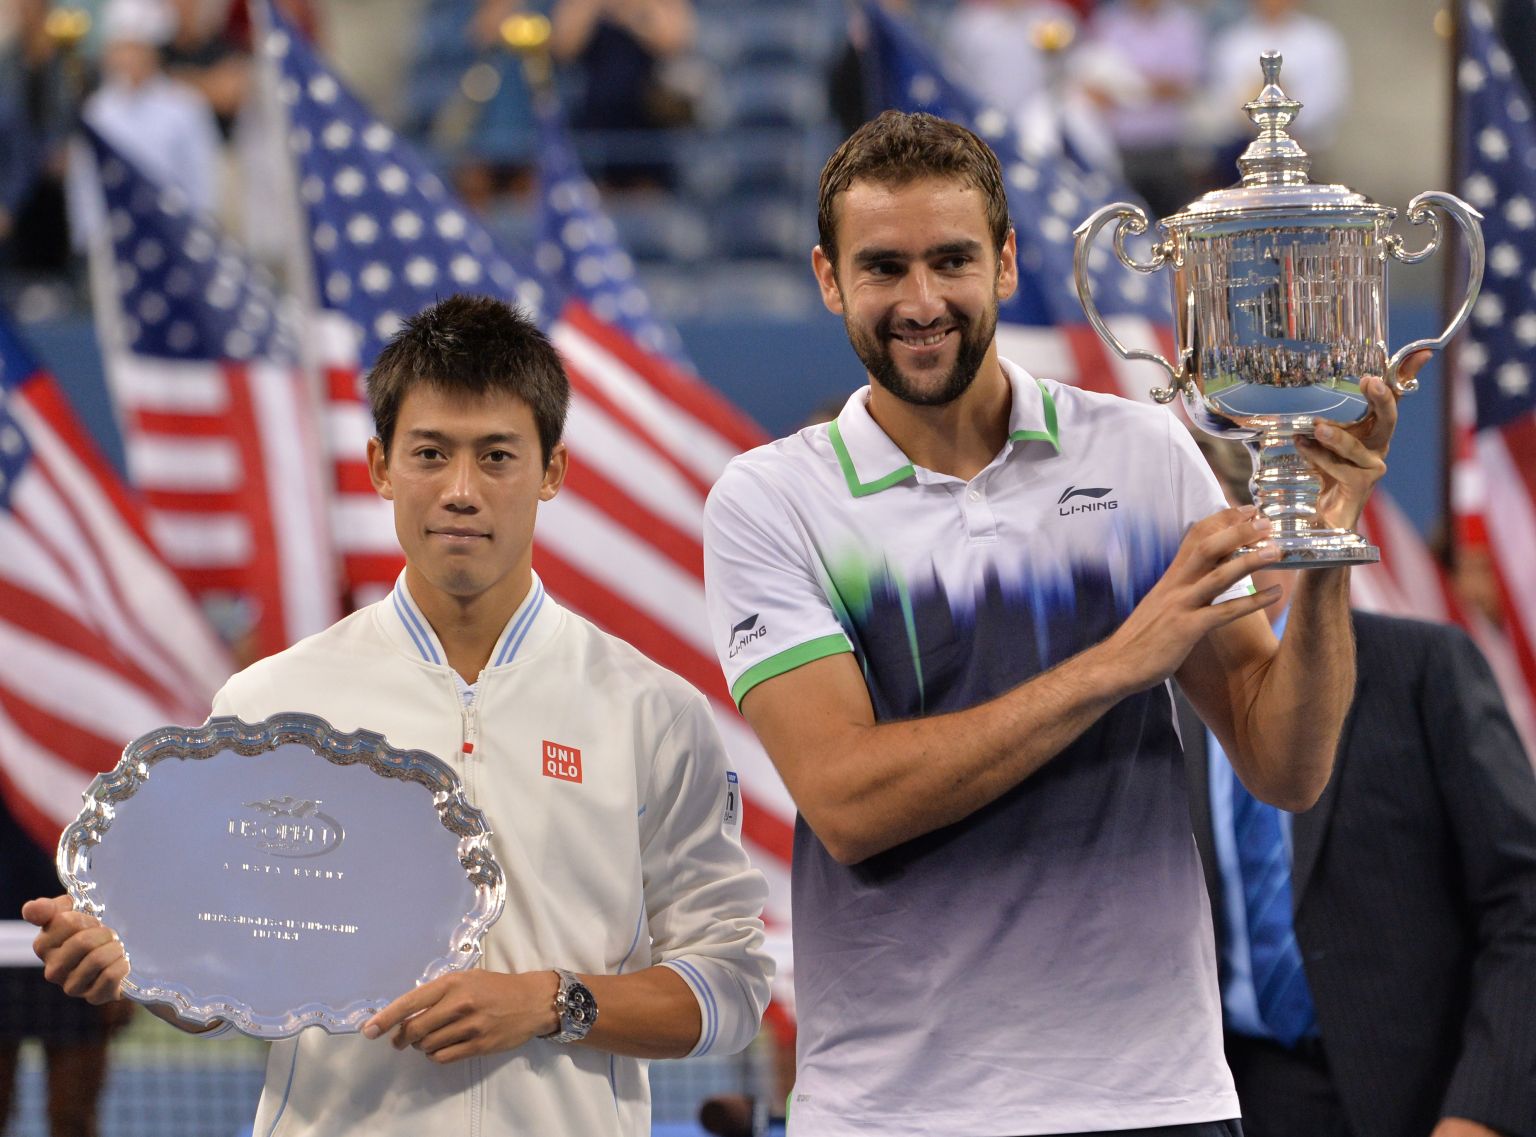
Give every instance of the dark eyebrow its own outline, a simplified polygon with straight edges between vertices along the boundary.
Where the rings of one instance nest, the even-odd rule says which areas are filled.
[[[983,248],[979,241],[967,239],[943,243],[930,247],[920,254],[921,259],[936,259],[954,255],[979,256]],[[910,258],[905,251],[895,249],[871,248],[857,251],[853,257],[855,265],[861,267],[875,264],[893,262],[904,262]]]
[[[517,445],[525,441],[521,435],[515,432],[495,432],[477,437],[473,442],[477,447],[496,444]],[[447,444],[456,440],[443,431],[424,428],[415,428],[406,432],[406,438],[412,441],[421,441]]]
[[[872,248],[858,251],[853,258],[856,265],[862,267],[880,263],[895,261],[904,261],[908,258],[904,252],[892,249]]]
[[[967,239],[944,243],[930,248],[924,255],[926,259],[932,259],[955,255],[980,256],[983,246],[979,241]]]

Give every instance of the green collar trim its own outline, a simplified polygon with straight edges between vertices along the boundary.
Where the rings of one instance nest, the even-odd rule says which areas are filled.
[[[877,479],[866,482],[860,479],[837,421],[833,419],[829,425],[829,437],[851,495],[857,498],[877,493],[914,476],[915,470],[910,462]],[[1044,430],[1015,430],[1008,436],[1015,441],[1047,441],[1060,455],[1061,451],[1059,436],[1057,409],[1053,398],[1043,381],[1034,378],[1041,395]]]
[[[1061,451],[1059,439],[1057,411],[1053,398],[1043,382],[1036,377],[1035,381],[1041,393],[1043,406],[1044,431],[1019,430],[1011,432],[1009,436],[1013,441],[1036,440],[1049,442],[1059,455]]]
[[[857,498],[877,493],[911,477],[915,474],[914,467],[909,463],[876,480],[868,482],[861,481],[837,422],[833,420],[829,425],[829,436],[850,493]]]

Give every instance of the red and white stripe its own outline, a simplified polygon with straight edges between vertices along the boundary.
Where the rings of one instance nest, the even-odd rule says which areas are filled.
[[[1501,653],[1507,674],[1501,676],[1508,701],[1524,703],[1527,749],[1536,763],[1536,679],[1536,420],[1528,417],[1504,427],[1481,431],[1474,438],[1473,452],[1483,496],[1474,516],[1482,520],[1481,531],[1491,557],[1501,602],[1503,644]]]
[[[194,596],[239,595],[250,600],[256,620],[246,649],[252,659],[270,654],[331,624],[339,614],[337,578],[331,555],[307,394],[300,369],[262,361],[248,363],[185,361],[141,357],[115,347],[106,351],[106,370],[122,428],[129,478],[144,500],[149,530],[159,551]]]
[[[1455,434],[1452,494],[1457,556],[1487,555],[1499,603],[1497,627],[1482,613],[1468,612],[1466,623],[1493,667],[1531,759],[1536,764],[1536,602],[1536,464],[1536,421],[1526,417],[1503,428],[1474,431],[1475,400],[1471,380],[1458,368],[1453,391],[1452,428]]]
[[[374,432],[370,413],[363,399],[358,361],[360,338],[354,325],[342,314],[324,309],[313,314],[310,329],[312,354],[321,373],[324,402],[324,447],[335,482],[330,507],[331,529],[349,606],[355,609],[383,598],[392,588],[405,560],[396,538],[391,507],[373,490],[367,462],[367,444]]]
[[[136,506],[84,433],[52,379],[40,373],[25,382],[10,406],[34,453],[12,490],[11,510],[0,517],[0,705],[0,787],[13,814],[39,844],[49,848],[82,807],[80,795],[92,775],[114,766],[126,741],[167,723],[196,724],[206,716],[213,692],[232,670],[232,662],[191,598],[154,551]]]

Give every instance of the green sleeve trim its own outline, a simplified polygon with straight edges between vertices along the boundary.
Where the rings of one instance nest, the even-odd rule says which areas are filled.
[[[1014,440],[1036,440],[1049,442],[1059,455],[1061,449],[1059,438],[1057,410],[1053,398],[1043,382],[1035,378],[1043,399],[1044,432],[1023,430],[1012,432],[1009,437]]]
[[[850,492],[855,497],[866,496],[886,489],[914,475],[914,467],[909,463],[872,482],[861,482],[837,423],[834,419],[829,425],[829,436]]]
[[[731,694],[739,710],[742,699],[756,685],[819,659],[841,653],[852,652],[847,636],[839,633],[818,638],[785,650],[755,664],[744,672],[731,687]]]

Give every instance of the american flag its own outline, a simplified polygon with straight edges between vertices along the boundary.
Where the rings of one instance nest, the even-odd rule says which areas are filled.
[[[1462,194],[1484,214],[1483,228],[1488,257],[1483,287],[1468,326],[1467,339],[1455,357],[1460,387],[1458,425],[1467,431],[1454,496],[1462,545],[1480,546],[1490,555],[1502,604],[1502,619],[1527,702],[1536,696],[1536,466],[1536,259],[1531,256],[1536,229],[1536,136],[1531,101],[1499,39],[1487,6],[1475,1],[1465,7],[1457,72],[1461,166],[1458,175]]]
[[[314,418],[295,336],[270,280],[212,222],[192,214],[181,191],[159,186],[90,127],[82,127],[105,200],[106,219],[91,258],[98,333],[123,436],[130,482],[145,501],[149,531],[160,553],[248,660],[269,654],[331,624],[339,613],[339,589],[325,518],[324,471],[311,430]]]
[[[306,40],[275,12],[262,46],[277,75],[277,93],[286,115],[284,130],[297,181],[306,246],[300,259],[311,267],[317,309],[309,313],[312,358],[322,375],[327,460],[334,470],[333,532],[351,602],[355,607],[386,594],[403,564],[389,508],[373,491],[364,454],[373,427],[362,397],[360,377],[403,319],[438,299],[460,291],[493,294],[512,300],[536,316],[543,315],[543,291],[524,265],[516,265],[497,248],[489,233],[453,196],[431,166],[374,118],[320,61]]]
[[[1101,172],[1082,169],[1069,154],[1025,154],[1007,114],[982,104],[975,95],[944,74],[929,45],[878,4],[867,3],[872,49],[877,65],[873,90],[881,104],[909,111],[925,111],[969,127],[995,150],[1002,166],[1018,245],[1020,292],[999,311],[998,348],[1041,375],[1147,402],[1150,386],[1166,384],[1167,374],[1140,363],[1126,363],[1105,346],[1086,321],[1073,277],[1074,228],[1093,211],[1116,200],[1140,204],[1127,187]],[[1384,549],[1381,563],[1352,571],[1352,599],[1360,608],[1444,620],[1453,612],[1442,575],[1419,535],[1380,487],[1368,503],[1360,528],[1368,540]],[[1169,285],[1162,274],[1142,275],[1120,265],[1110,251],[1109,232],[1104,232],[1088,263],[1093,296],[1111,328],[1126,346],[1149,348],[1171,359],[1174,349]]]
[[[39,845],[52,849],[64,824],[74,819],[90,776],[114,766],[127,739],[167,723],[195,724],[205,718],[214,690],[232,670],[231,660],[194,602],[153,550],[138,507],[78,422],[56,382],[38,367],[7,322],[0,316],[0,772],[5,806]]]
[[[705,691],[752,802],[744,814],[744,836],[771,883],[769,917],[787,928],[793,805],[759,743],[736,712],[716,663],[703,601],[701,530],[704,497],[731,456],[764,440],[760,430],[696,377],[638,345],[626,329],[598,318],[580,296],[570,296],[551,312],[550,301],[565,294],[501,252],[490,234],[418,157],[341,85],[305,41],[276,15],[263,39],[263,57],[277,72],[325,325],[333,455],[338,465],[345,520],[339,530],[351,585],[360,595],[390,587],[401,563],[388,508],[373,496],[362,455],[372,428],[360,393],[360,376],[403,317],[457,291],[473,291],[521,304],[543,322],[566,363],[574,394],[565,434],[572,461],[562,494],[540,510],[534,562],[551,594]],[[575,264],[590,248],[591,222],[558,227],[561,255]],[[607,286],[624,295],[634,281],[610,271]],[[604,268],[627,267],[628,261],[605,255]]]
[[[554,91],[540,91],[534,99],[540,127],[537,166],[539,182],[539,238],[535,253],[536,269],[551,290],[550,307],[557,310],[565,299],[578,298],[597,318],[621,330],[632,343],[653,354],[664,356],[681,367],[692,369],[678,331],[658,315],[637,279],[634,263],[620,241],[616,225],[603,209],[598,191],[582,167],[569,137]]]

